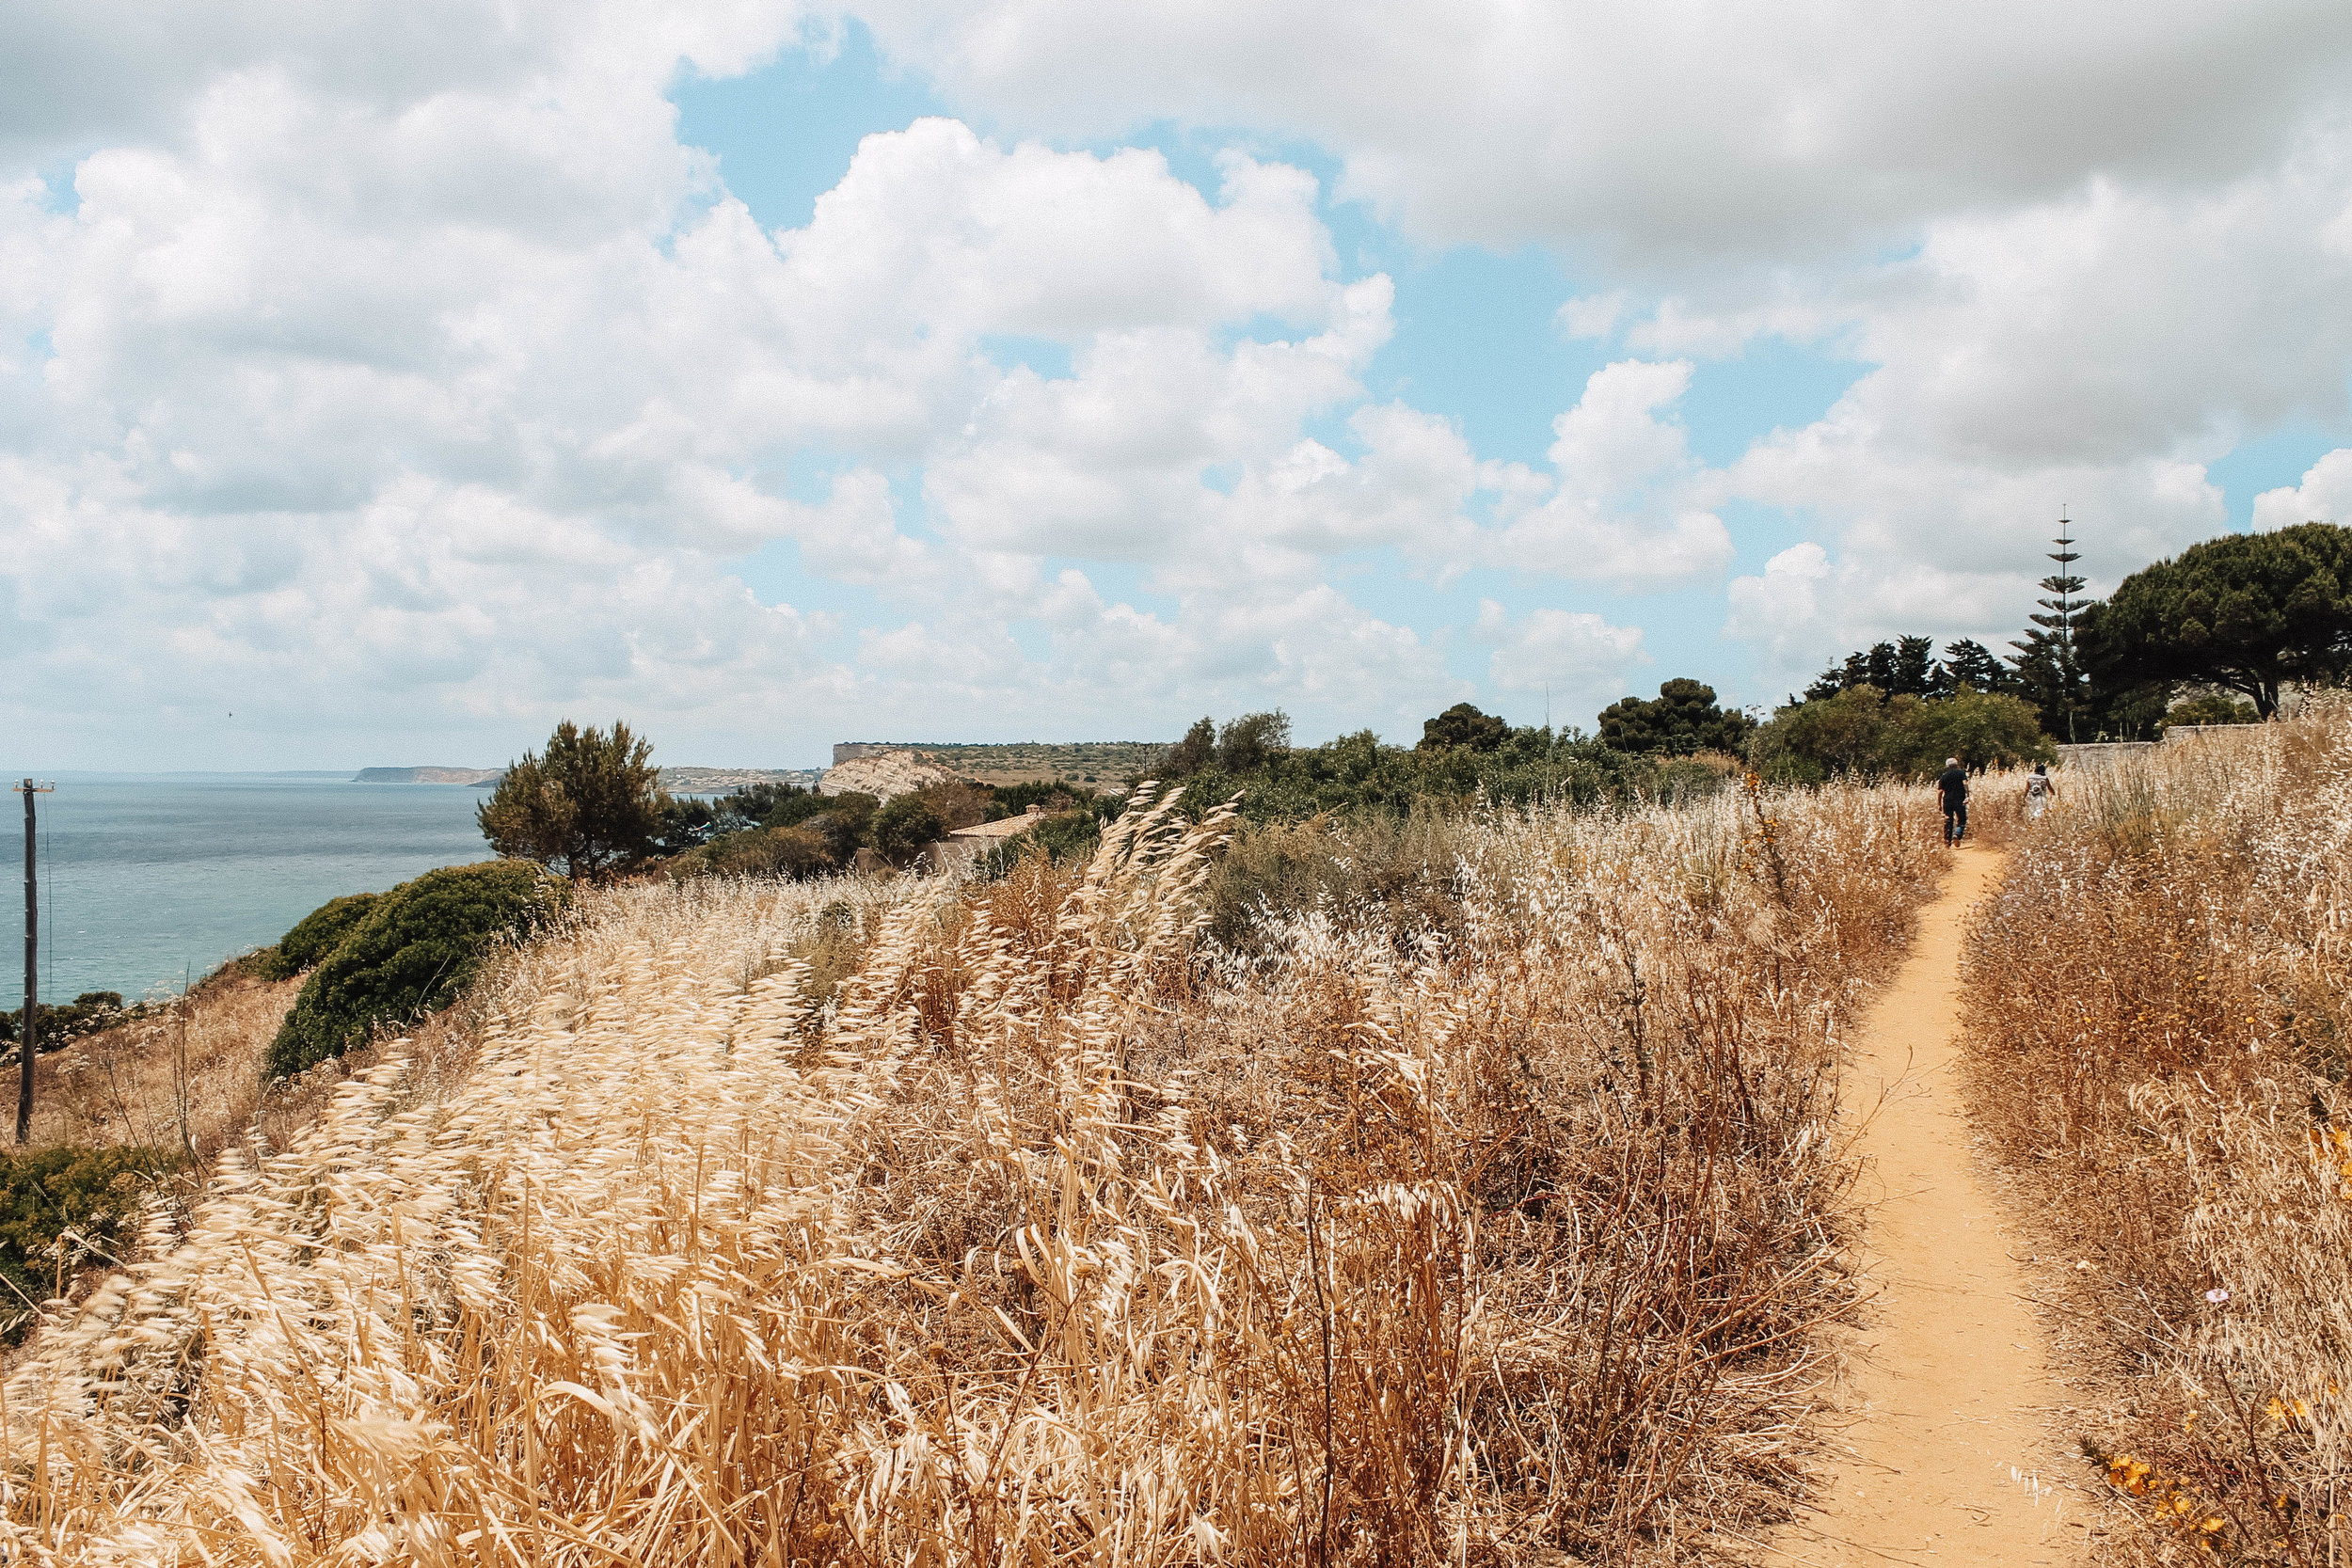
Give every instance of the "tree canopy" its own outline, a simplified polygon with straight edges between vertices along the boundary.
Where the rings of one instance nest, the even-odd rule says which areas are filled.
[[[1427,751],[1458,748],[1478,752],[1491,752],[1501,747],[1511,734],[1511,727],[1500,717],[1489,715],[1469,703],[1459,703],[1424,722],[1423,735],[1417,749]]]
[[[1834,663],[1805,689],[1805,700],[1821,700],[1865,685],[1884,696],[1949,697],[1964,686],[1981,691],[2012,690],[2015,675],[1992,652],[1975,640],[1960,640],[1946,645],[1942,659],[1935,658],[1932,639],[1923,636],[1904,636],[1853,652]]]
[[[1756,735],[1749,752],[1757,771],[1774,782],[1815,783],[1835,775],[1927,777],[1941,768],[1946,756],[1957,756],[1971,768],[2056,759],[2032,706],[2014,695],[1965,690],[1937,701],[1906,694],[1889,697],[1864,684],[1823,698],[1783,706]]]
[[[592,726],[583,731],[567,720],[557,724],[542,756],[529,752],[511,766],[488,800],[478,806],[477,819],[485,837],[500,855],[532,860],[563,870],[576,880],[595,878],[643,860],[663,830],[668,800],[652,761],[650,742],[633,736],[626,723],[616,721],[609,735]]]
[[[2108,600],[2086,612],[2080,628],[2085,651],[2101,686],[2113,690],[2151,683],[2170,687],[2192,682],[2223,688],[2250,699],[2264,719],[2277,712],[2282,684],[2340,681],[2352,665],[2352,529],[2312,521],[2268,533],[2227,535],[2194,546],[2126,578]]]
[[[1627,752],[1686,755],[1702,751],[1740,752],[1756,724],[1744,712],[1721,708],[1714,689],[1692,678],[1674,678],[1661,683],[1657,699],[1645,700],[1629,696],[1601,711],[1597,720],[1599,738],[1606,744]]]

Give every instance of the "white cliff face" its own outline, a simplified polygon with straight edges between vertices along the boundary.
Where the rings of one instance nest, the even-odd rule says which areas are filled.
[[[826,770],[817,785],[819,795],[834,796],[853,792],[870,794],[882,801],[935,784],[953,782],[959,775],[914,751],[901,750],[850,759]]]

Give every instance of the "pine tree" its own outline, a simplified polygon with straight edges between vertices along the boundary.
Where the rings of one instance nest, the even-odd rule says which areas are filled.
[[[2040,710],[2045,730],[2074,741],[2077,717],[2088,707],[2088,677],[2077,656],[2076,631],[2089,602],[2079,597],[2087,583],[2071,569],[2081,555],[2072,549],[2071,522],[2062,516],[2057,550],[2047,555],[2059,568],[2038,584],[2046,596],[2036,601],[2044,612],[2028,616],[2037,629],[2010,645],[2018,652],[2011,658],[2018,691]]]
[[[1933,645],[1931,638],[1917,636],[1902,636],[1897,641],[1892,666],[1892,683],[1888,689],[1891,694],[1928,697],[1935,693],[1938,673],[1932,658]]]
[[[1973,640],[1963,639],[1947,645],[1944,658],[1939,667],[1939,687],[1944,693],[1955,692],[1963,685],[1983,692],[2004,692],[2010,689],[2010,673],[1991,651]]]

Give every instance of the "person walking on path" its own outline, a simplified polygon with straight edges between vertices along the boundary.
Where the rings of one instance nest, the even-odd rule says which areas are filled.
[[[2047,775],[2046,765],[2037,764],[2033,771],[2025,781],[2028,819],[2040,819],[2049,801],[2057,797],[2055,783]]]
[[[1969,787],[1966,775],[1957,757],[1948,757],[1946,768],[1937,781],[1944,815],[1944,841],[1947,847],[1961,843],[1965,835]]]

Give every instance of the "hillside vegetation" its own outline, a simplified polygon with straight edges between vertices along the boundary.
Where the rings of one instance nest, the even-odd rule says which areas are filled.
[[[1971,1037],[1979,1120],[2026,1185],[2067,1287],[2054,1307],[2102,1416],[2080,1432],[2086,1454],[2135,1525],[2104,1537],[2104,1560],[2328,1564],[2345,1560],[2352,1445],[2352,715],[2340,695],[2313,695],[2301,717],[2165,747],[2103,774],[2068,776],[2058,809],[2025,833],[2005,887],[1980,918],[1971,949]]]
[[[1029,859],[994,884],[694,881],[585,891],[575,920],[492,966],[467,998],[470,1048],[413,1069],[388,1048],[290,1148],[224,1156],[208,1195],[73,1307],[60,1303],[6,1386],[10,1555],[156,1563],[1240,1563],[1691,1560],[1785,1514],[1798,1494],[1825,1354],[1813,1330],[1851,1308],[1836,1216],[1850,1172],[1831,1133],[1836,1029],[1901,939],[1942,855],[1916,794],[1837,786],[1595,816],[1554,807],[1445,818],[1453,913],[1332,916],[1361,893],[1329,871],[1324,901],[1225,904],[1240,945],[1199,939],[1227,816],[1132,811],[1081,869]]]

